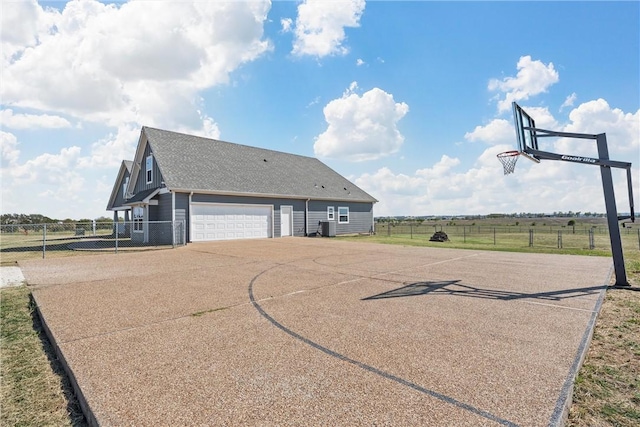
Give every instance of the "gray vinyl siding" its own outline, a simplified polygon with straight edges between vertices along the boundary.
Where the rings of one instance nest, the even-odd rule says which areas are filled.
[[[335,214],[334,220],[336,223],[336,234],[368,233],[372,230],[373,224],[373,203],[364,203],[333,201],[309,201],[309,233],[313,234],[319,231],[320,222],[328,221],[327,210],[327,206],[333,206]],[[349,224],[340,224],[338,220],[338,207],[349,207]]]
[[[189,219],[188,208],[189,198],[188,194],[182,193],[175,193],[175,212],[176,234],[176,241],[181,241],[185,236],[189,236]]]
[[[141,160],[140,169],[138,174],[136,183],[134,193],[137,193],[145,190],[154,189],[160,187],[163,180],[163,178],[161,174],[155,156],[153,159],[153,179],[151,183],[147,185],[146,178],[146,159],[152,152],[151,147],[148,143],[145,148],[144,154]],[[133,167],[137,167],[135,164]]]
[[[192,198],[192,202],[203,203],[223,203],[234,204],[257,205],[264,205],[273,206],[273,237],[281,237],[280,214],[280,206],[293,206],[293,236],[305,236],[305,200],[250,197],[217,195],[193,194]]]
[[[155,197],[158,201],[157,210],[158,210],[157,221],[172,221],[172,193],[166,193],[164,194],[160,194]]]

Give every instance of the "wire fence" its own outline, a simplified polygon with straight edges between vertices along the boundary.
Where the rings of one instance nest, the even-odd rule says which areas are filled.
[[[101,223],[96,221],[89,223],[12,224],[0,224],[0,253],[3,263],[21,259],[31,258],[40,253],[43,258],[54,253],[57,255],[78,252],[110,252],[172,248],[186,244],[186,226],[184,221],[160,221]]]
[[[575,250],[611,250],[608,228],[604,226],[581,227],[575,226],[522,226],[452,225],[399,223],[401,224],[380,223],[376,225],[376,235],[381,236],[415,239],[423,239],[427,241],[437,232],[444,232],[450,241],[472,245],[490,245],[516,248],[525,247],[549,248]],[[620,228],[624,249],[640,250],[640,227],[632,227]]]

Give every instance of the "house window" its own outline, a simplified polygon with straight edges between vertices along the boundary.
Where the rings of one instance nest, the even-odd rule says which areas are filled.
[[[126,177],[123,185],[122,192],[122,196],[126,201],[127,197],[126,195],[127,193],[127,189],[129,181],[129,177]]]
[[[133,210],[133,231],[136,232],[142,232],[143,230],[144,208],[140,207],[134,207]]]
[[[349,223],[349,208],[347,207],[338,207],[338,221],[340,224],[344,224]]]
[[[146,183],[148,184],[152,183],[153,179],[153,157],[150,155],[146,157]]]
[[[327,220],[333,221],[334,219],[335,221],[335,214],[334,207],[332,206],[328,206],[327,209]]]

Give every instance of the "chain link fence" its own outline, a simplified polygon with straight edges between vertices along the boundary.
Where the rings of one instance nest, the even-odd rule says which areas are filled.
[[[604,226],[579,227],[575,226],[507,226],[469,225],[465,226],[433,224],[407,223],[377,223],[375,230],[378,236],[393,238],[423,239],[427,241],[437,232],[445,232],[450,241],[472,245],[489,245],[516,248],[525,247],[549,248],[575,250],[600,250],[607,251],[611,250],[608,228]],[[640,250],[640,226],[632,225],[620,229],[624,248]]]
[[[94,221],[90,223],[9,224],[0,225],[0,253],[3,263],[10,262],[33,257],[38,255],[44,258],[48,255],[64,255],[83,252],[112,252],[138,250],[165,249],[185,245],[186,241],[186,224],[182,221],[163,221],[103,223]]]

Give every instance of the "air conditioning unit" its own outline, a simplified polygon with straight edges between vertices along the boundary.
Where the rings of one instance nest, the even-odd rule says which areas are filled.
[[[323,221],[322,224],[322,236],[325,237],[335,237],[336,235],[336,222],[334,221]]]

